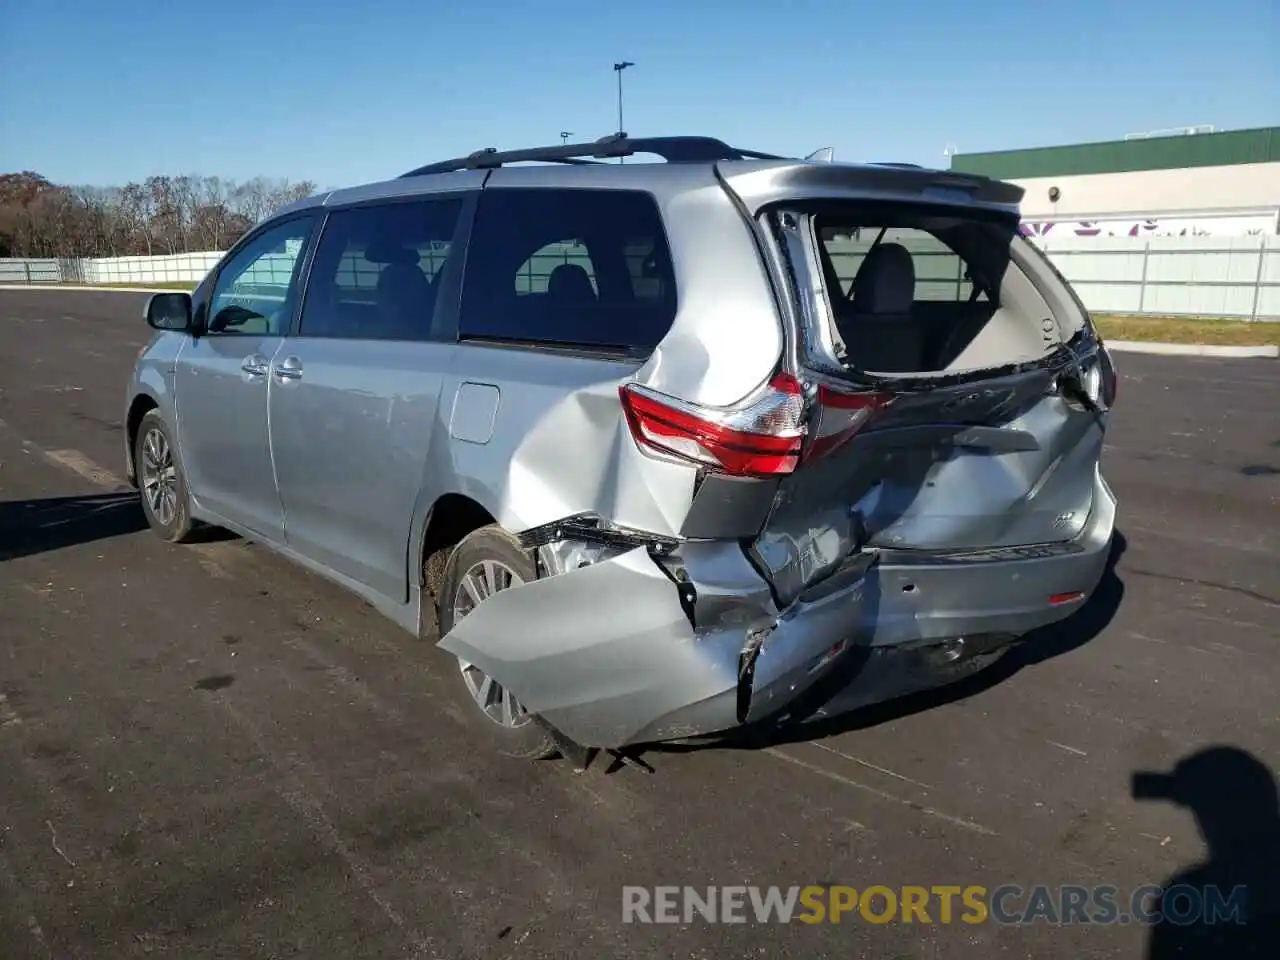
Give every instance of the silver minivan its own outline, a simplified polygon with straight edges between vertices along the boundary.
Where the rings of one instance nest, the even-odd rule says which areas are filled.
[[[1079,298],[1019,229],[1020,188],[999,181],[896,164],[854,165],[773,157],[704,138],[633,139],[619,135],[591,143],[474,154],[382,182],[312,197],[278,213],[245,236],[193,292],[153,295],[145,313],[158,334],[139,358],[127,395],[127,461],[150,525],[168,541],[184,541],[203,522],[263,543],[358,594],[436,649],[477,735],[523,758],[684,738],[859,706],[948,682],[989,664],[1030,632],[1067,616],[1087,601],[1106,568],[1117,506],[1099,467],[1116,372]]]

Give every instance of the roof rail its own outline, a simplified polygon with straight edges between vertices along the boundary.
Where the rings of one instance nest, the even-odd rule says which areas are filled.
[[[592,164],[606,159],[619,158],[641,153],[655,154],[668,162],[712,162],[722,160],[761,159],[768,160],[787,159],[779,156],[732,147],[716,138],[687,136],[683,137],[631,138],[624,133],[617,133],[589,142],[500,151],[492,147],[477,151],[467,156],[425,165],[401,175],[402,178],[464,170],[494,169],[510,163],[537,161],[573,164]]]

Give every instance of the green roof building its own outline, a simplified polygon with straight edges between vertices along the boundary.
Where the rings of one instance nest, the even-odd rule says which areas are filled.
[[[1105,174],[1128,172],[1275,163],[1280,162],[1280,126],[1255,129],[1161,136],[1148,136],[1112,141],[955,155],[951,159],[951,169],[1006,180]]]

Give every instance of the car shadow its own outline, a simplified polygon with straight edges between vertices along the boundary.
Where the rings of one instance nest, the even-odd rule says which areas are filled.
[[[148,527],[136,492],[129,491],[79,496],[0,501],[0,562],[134,533]]]
[[[221,527],[214,526],[203,522],[198,522],[187,539],[182,543],[194,543],[198,544],[242,540],[240,535]]]
[[[1192,812],[1207,849],[1207,857],[1168,878],[1155,902],[1147,907],[1152,924],[1146,954],[1147,960],[1215,960],[1280,957],[1280,793],[1272,771],[1251,753],[1235,747],[1212,746],[1182,759],[1171,772],[1135,772],[1130,791],[1135,800],[1171,802]]]
[[[865,661],[852,656],[815,687],[809,702],[799,712],[803,719],[777,725],[763,724],[717,736],[645,746],[643,753],[682,753],[714,748],[753,749],[817,740],[879,725],[976,696],[1011,678],[1023,669],[1076,650],[1097,637],[1114,619],[1126,590],[1117,566],[1127,547],[1127,539],[1118,529],[1114,536],[1104,573],[1088,601],[1077,611],[1062,621],[1029,633],[992,665],[947,685],[833,715],[821,713],[822,703],[830,701],[855,678]]]
[[[136,491],[125,491],[81,496],[0,501],[0,562],[101,540],[127,535],[147,529],[148,525]],[[240,539],[237,534],[208,524],[197,524],[187,543],[209,543]]]

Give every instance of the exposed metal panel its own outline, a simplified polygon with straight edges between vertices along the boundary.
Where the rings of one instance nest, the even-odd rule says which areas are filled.
[[[1280,126],[1204,134],[1146,138],[1038,148],[952,155],[950,168],[956,172],[975,173],[999,179],[1019,179],[1041,177],[1275,162],[1280,161]]]

